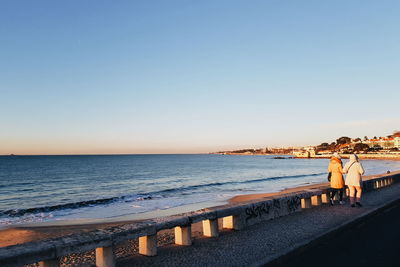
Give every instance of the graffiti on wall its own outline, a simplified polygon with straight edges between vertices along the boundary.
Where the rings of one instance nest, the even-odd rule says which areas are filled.
[[[281,202],[280,199],[274,199],[273,202],[273,207],[274,217],[279,217],[280,213],[281,206]]]
[[[297,196],[295,196],[287,200],[288,211],[291,213],[292,212],[294,212],[298,210],[301,206],[301,198]]]
[[[245,209],[246,217],[246,222],[251,219],[261,217],[265,214],[269,214],[271,206],[270,203],[264,203],[266,202],[255,205],[254,203],[251,207]]]
[[[251,219],[258,218],[259,218],[265,215],[269,215],[271,211],[272,212],[274,213],[274,217],[279,217],[281,212],[282,205],[285,203],[283,199],[275,199],[271,202],[263,202],[265,203],[254,204],[250,207],[245,209],[246,218],[246,222]],[[287,208],[289,212],[289,213],[296,212],[301,206],[301,198],[297,196],[295,196],[288,199],[287,200]]]

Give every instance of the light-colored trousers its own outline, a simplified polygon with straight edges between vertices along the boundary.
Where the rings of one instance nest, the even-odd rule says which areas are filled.
[[[354,203],[354,199],[355,200],[358,202],[360,202],[361,197],[362,193],[362,188],[359,186],[352,186],[350,185],[348,186],[350,195],[350,200],[353,204]],[[353,198],[357,198],[355,199]]]

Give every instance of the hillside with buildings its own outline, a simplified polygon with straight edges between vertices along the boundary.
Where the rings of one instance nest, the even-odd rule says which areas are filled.
[[[396,131],[391,135],[380,137],[375,136],[369,139],[366,135],[362,138],[352,138],[344,136],[337,139],[333,142],[325,142],[315,146],[278,148],[259,148],[253,149],[253,148],[229,151],[223,151],[217,152],[214,154],[253,155],[284,154],[292,154],[296,157],[304,157],[308,158],[313,157],[329,157],[334,151],[343,154],[349,154],[353,153],[375,155],[392,155],[400,157],[400,131]]]
[[[351,153],[375,155],[385,155],[400,156],[400,132],[396,130],[393,134],[385,137],[377,137],[369,138],[365,135],[364,138],[352,138],[344,136],[337,139],[336,142],[328,143],[323,143],[317,146],[304,147],[293,151],[293,154],[297,157],[319,157],[328,156],[335,152],[343,154],[351,154]]]

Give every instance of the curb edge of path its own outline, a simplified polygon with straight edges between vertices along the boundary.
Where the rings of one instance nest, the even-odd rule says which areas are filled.
[[[306,240],[295,245],[288,249],[284,250],[280,253],[276,255],[271,258],[262,260],[255,263],[251,266],[282,266],[281,264],[287,259],[300,255],[303,251],[316,246],[322,242],[330,239],[332,236],[351,228],[359,224],[380,213],[389,208],[396,206],[400,204],[400,198],[398,198],[389,202],[378,206],[373,209],[359,215],[354,218],[355,219],[348,220],[337,226],[322,233],[311,239]]]

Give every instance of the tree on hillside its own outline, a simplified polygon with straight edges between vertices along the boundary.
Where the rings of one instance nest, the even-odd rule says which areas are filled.
[[[327,150],[329,149],[329,144],[325,142],[326,143],[321,143],[320,145],[316,146],[316,148],[317,152]]]
[[[334,142],[333,142],[329,145],[329,149],[333,150],[336,149],[337,144]]]
[[[353,148],[354,152],[367,151],[369,148],[370,147],[366,144],[361,143],[357,143],[356,145],[355,143],[354,150]]]
[[[367,141],[369,138],[366,136],[364,136],[364,141]]]
[[[351,138],[344,136],[336,140],[336,143],[339,145],[351,143]]]

